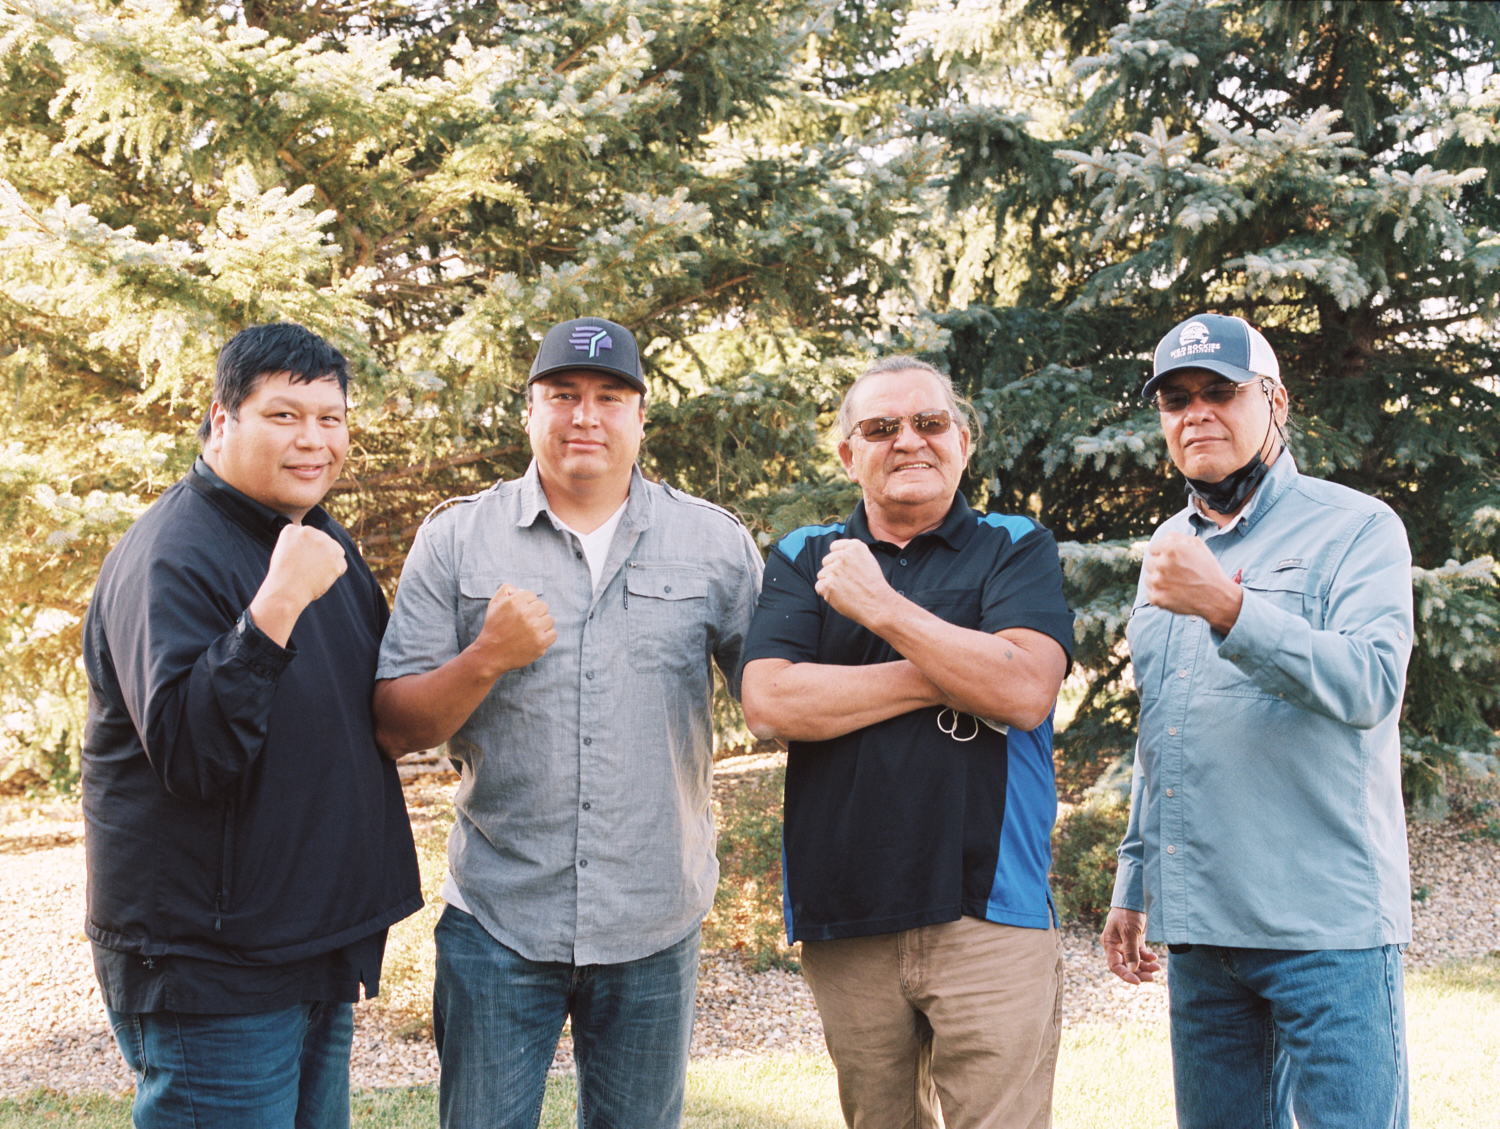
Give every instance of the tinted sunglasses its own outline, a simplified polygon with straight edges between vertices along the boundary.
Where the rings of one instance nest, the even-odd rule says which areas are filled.
[[[1248,381],[1244,383],[1225,382],[1209,385],[1195,392],[1183,390],[1173,390],[1156,393],[1156,403],[1160,412],[1171,414],[1178,413],[1188,408],[1196,397],[1211,406],[1223,406],[1229,404],[1245,388],[1263,386],[1263,381]]]
[[[880,441],[892,439],[899,434],[903,422],[910,421],[913,429],[919,436],[930,438],[946,433],[955,422],[951,413],[946,410],[924,411],[911,416],[875,417],[856,422],[850,434],[858,433],[867,440]]]

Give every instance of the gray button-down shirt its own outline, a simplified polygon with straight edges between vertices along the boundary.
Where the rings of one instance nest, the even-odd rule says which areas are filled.
[[[726,674],[737,697],[742,646],[759,590],[763,561],[744,527],[728,511],[633,474],[628,502],[597,590],[575,535],[559,527],[547,506],[534,463],[525,476],[448,505],[426,520],[406,561],[376,675],[388,679],[430,671],[457,655],[479,634],[489,599],[504,582],[536,593],[549,607],[559,638],[535,663],[503,675],[447,747],[461,774],[448,857],[452,874],[469,909],[493,937],[532,960],[595,964],[637,960],[681,940],[707,914],[718,875],[711,804],[713,729],[711,659]]]
[[[1129,826],[1122,846],[1113,904],[1148,913],[1148,936],[1154,941],[1300,950],[1365,948],[1408,941],[1411,935],[1409,870],[1400,778],[1399,718],[1411,645],[1413,614],[1410,549],[1402,522],[1385,504],[1351,489],[1299,475],[1290,454],[1283,452],[1238,518],[1223,530],[1190,508],[1169,519],[1155,534],[1173,531],[1202,537],[1226,572],[1243,585],[1243,607],[1230,633],[1220,637],[1200,617],[1171,614],[1138,596],[1127,631],[1141,707]]]

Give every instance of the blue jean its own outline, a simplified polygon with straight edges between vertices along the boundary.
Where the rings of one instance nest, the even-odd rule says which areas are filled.
[[[1179,1129],[1291,1129],[1294,1110],[1300,1129],[1407,1129],[1409,1082],[1406,1052],[1401,950],[1396,945],[1360,950],[1284,951],[1198,945],[1168,960],[1172,1053]]]
[[[675,1129],[680,1123],[696,997],[700,929],[668,948],[632,962],[586,966],[529,960],[492,938],[473,916],[448,906],[435,929],[437,959],[434,992],[434,1034],[440,1058],[440,1122],[444,1129],[535,1129],[539,1122],[547,1075],[565,1019],[570,1017],[578,1077],[578,1124],[581,1129]]]
[[[132,1119],[136,1129],[350,1129],[349,1073],[352,1038],[352,1003],[311,1002],[272,1012],[244,1015],[203,1015],[175,1012],[120,1013],[106,1008],[109,1024],[126,1063],[137,1077]]]

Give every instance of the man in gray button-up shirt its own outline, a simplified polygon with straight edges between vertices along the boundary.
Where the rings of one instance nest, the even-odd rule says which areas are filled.
[[[439,509],[424,524],[408,557],[381,652],[375,703],[378,739],[393,753],[446,744],[461,773],[444,914],[438,926],[434,1021],[442,1068],[440,1110],[443,1126],[536,1126],[546,1074],[564,1019],[571,1017],[582,1111],[597,1125],[676,1126],[680,1117],[695,997],[699,923],[711,905],[718,876],[711,806],[713,661],[737,695],[741,649],[758,594],[762,560],[744,527],[727,511],[643,478],[635,465],[645,418],[645,388],[634,337],[615,323],[592,317],[563,323],[546,334],[528,383],[528,431],[535,457],[525,476]]]
[[[1141,939],[1166,943],[1178,1125],[1192,1129],[1291,1129],[1293,1112],[1303,1128],[1387,1129],[1408,1124],[1401,953],[1411,936],[1409,874],[1400,778],[1399,724],[1413,620],[1409,546],[1402,523],[1387,505],[1353,490],[1300,475],[1281,435],[1288,405],[1276,358],[1264,337],[1240,318],[1204,314],[1175,327],[1159,345],[1145,394],[1156,398],[1171,459],[1188,480],[1190,505],[1158,528],[1148,549],[1127,635],[1141,707],[1130,817],[1103,942],[1109,967],[1129,984],[1152,979],[1160,965]]]

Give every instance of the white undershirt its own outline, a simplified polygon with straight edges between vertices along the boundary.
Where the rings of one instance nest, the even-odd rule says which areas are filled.
[[[610,546],[628,504],[628,497],[613,515],[592,532],[585,534],[573,529],[552,514],[552,519],[558,527],[577,538],[589,567],[593,590],[597,590],[607,559]],[[440,895],[446,903],[466,913],[471,913],[450,871],[446,878]]]
[[[553,515],[553,519],[559,528],[574,535],[578,539],[589,566],[593,590],[597,591],[614,535],[622,519],[629,498],[603,523],[591,533],[580,533]]]

